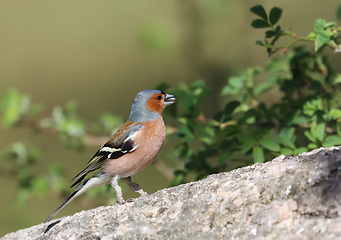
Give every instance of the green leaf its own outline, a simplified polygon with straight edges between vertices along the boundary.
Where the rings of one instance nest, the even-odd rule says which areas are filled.
[[[316,128],[317,130],[317,122],[315,121],[313,121],[310,126],[310,132],[313,138],[316,139],[317,139]]]
[[[220,167],[224,165],[228,160],[232,152],[226,152],[222,154],[221,154],[218,159],[218,163]]]
[[[261,138],[263,139],[259,140],[259,144],[263,146],[265,148],[271,151],[278,152],[280,151],[280,146],[277,142],[272,139],[268,138]]]
[[[310,141],[315,143],[316,141],[316,137],[315,139],[309,131],[305,131],[304,134]]]
[[[322,31],[320,32],[319,32],[316,38],[315,47],[315,51],[317,51],[327,43],[330,41],[330,37],[328,33],[326,31]]]
[[[183,110],[187,113],[192,113],[194,108],[194,103],[193,105],[195,97],[191,94],[186,94],[182,96],[181,97],[180,106],[181,106]]]
[[[243,135],[238,138],[240,140],[238,141],[244,142],[248,141],[250,138],[253,139],[250,135]]]
[[[277,26],[275,30],[276,34],[280,34],[281,32],[281,27],[279,26]]]
[[[309,39],[314,40],[316,38],[317,34],[315,31],[314,32],[310,32],[307,36],[306,38]]]
[[[192,127],[185,125],[183,125],[179,127],[178,132],[175,136],[175,137],[182,138],[184,141],[189,142],[190,142],[195,139],[194,133],[194,129],[193,131]]]
[[[288,138],[292,141],[293,141],[295,137],[294,132],[295,134],[295,129],[296,128],[292,127],[288,129],[287,134]]]
[[[222,89],[222,96],[229,95],[229,94],[233,95],[237,94],[238,91],[230,86],[228,85],[226,86]]]
[[[282,9],[278,8],[279,7],[275,7],[271,9],[269,16],[269,20],[272,25],[275,25],[281,17],[282,13]]]
[[[5,95],[2,102],[1,103],[1,108],[3,112],[2,121],[2,125],[6,128],[8,128],[12,126],[19,120],[21,111],[22,111],[22,97],[16,89],[10,89]]]
[[[316,136],[319,141],[323,141],[323,140],[325,136],[325,128],[326,124],[325,123],[321,123],[317,126],[316,131]]]
[[[257,40],[255,44],[257,45],[264,46],[264,43],[262,41],[258,40],[258,42]]]
[[[295,116],[292,121],[292,124],[296,124],[299,125],[305,123],[309,122],[308,121],[308,118],[303,116],[297,115],[299,116]]]
[[[254,138],[256,139],[260,139],[264,137],[265,136],[270,134],[270,132],[269,128],[261,128],[257,130],[253,135]]]
[[[324,30],[325,23],[326,23],[325,19],[316,19],[314,26],[314,29],[318,34],[319,32]]]
[[[241,152],[244,154],[248,152],[257,142],[251,137],[243,143],[241,147]]]
[[[336,84],[341,83],[341,74],[337,74],[333,80],[333,84]]]
[[[258,5],[257,5],[253,7],[249,10],[260,17],[264,20],[267,21],[268,19],[267,13],[266,12],[263,7],[264,6]]]
[[[252,20],[254,21],[250,24],[255,28],[265,28],[270,27],[270,24],[267,22],[261,19],[255,19],[257,20]]]
[[[286,135],[281,134],[280,133],[277,137],[279,143],[283,145],[283,146],[290,147],[291,145],[291,143],[289,139],[288,139]]]
[[[226,116],[230,116],[234,111],[240,104],[240,102],[238,101],[232,101],[227,104],[226,105],[224,109],[224,115]]]
[[[337,24],[334,22],[327,22],[324,26],[324,28],[337,27]]]
[[[204,88],[206,85],[205,81],[201,79],[200,80],[196,80],[191,86],[191,88]]]
[[[276,34],[276,32],[272,30],[268,30],[270,31],[266,31],[265,36],[266,34],[266,38],[271,38],[275,36]]]
[[[202,142],[207,144],[208,145],[212,145],[214,141],[215,140],[206,136],[202,136],[204,137],[199,137],[200,141],[202,141]]]
[[[317,144],[313,143],[309,143],[308,146],[309,149],[317,149],[318,148]]]
[[[333,135],[326,137],[324,141],[323,142],[322,146],[325,147],[330,147],[338,145],[341,145],[341,137],[340,137],[336,135]]]
[[[295,148],[295,145],[293,143],[295,139],[294,132],[294,128],[289,128],[291,129],[282,129],[278,135],[277,138],[279,143],[286,147]]]
[[[331,109],[329,113],[328,112],[329,117],[330,115],[334,120],[337,119],[341,118],[341,110],[337,109],[333,109],[335,108]]]
[[[264,161],[264,156],[263,149],[257,146],[256,145],[253,149],[254,162],[258,162],[263,163]]]
[[[241,75],[236,75],[238,76],[233,76],[228,79],[228,84],[232,86],[234,88],[239,90],[243,88],[244,88],[244,83],[243,83],[245,80],[245,76]]]
[[[272,88],[275,84],[274,82],[267,82],[263,83],[259,85],[256,88],[255,86],[254,92],[255,96],[257,96],[266,91]]]
[[[286,155],[293,155],[294,153],[295,152],[291,149],[287,148],[281,148],[281,154]]]
[[[305,147],[301,147],[297,149],[296,149],[295,153],[298,154],[305,152],[306,152],[309,150]]]

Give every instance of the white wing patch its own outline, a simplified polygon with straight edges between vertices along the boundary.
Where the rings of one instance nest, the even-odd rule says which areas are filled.
[[[119,152],[123,153],[123,154],[134,151],[138,146],[137,144],[135,145],[131,143],[133,143],[136,136],[138,132],[139,131],[135,131],[125,139],[124,140],[120,147],[115,147],[105,146],[105,143],[100,150],[100,152],[104,152],[109,153],[107,157],[107,158],[111,158],[113,153]],[[127,143],[130,145],[127,145],[133,147],[130,149],[124,149],[127,147],[124,147],[125,143]]]
[[[100,149],[100,152],[112,152],[110,153],[115,152],[122,150],[120,149],[122,148],[114,148],[108,147],[104,147]]]

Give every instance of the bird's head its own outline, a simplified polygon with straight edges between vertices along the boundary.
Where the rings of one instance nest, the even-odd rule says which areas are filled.
[[[135,98],[131,111],[129,119],[132,122],[136,122],[151,121],[159,118],[162,114],[165,107],[176,102],[175,96],[171,95],[159,90],[148,89],[138,93]]]

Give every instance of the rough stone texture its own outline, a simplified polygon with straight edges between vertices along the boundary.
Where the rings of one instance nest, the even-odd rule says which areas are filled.
[[[41,234],[48,224],[41,224],[6,235],[3,239],[286,239],[341,239],[341,147],[334,147],[327,149],[319,149],[293,157],[289,156],[279,156],[272,161],[264,164],[256,164],[229,172],[212,175],[200,181],[162,190],[150,195],[138,198],[135,202],[126,204],[101,207],[63,218],[60,223],[53,226],[46,234]]]

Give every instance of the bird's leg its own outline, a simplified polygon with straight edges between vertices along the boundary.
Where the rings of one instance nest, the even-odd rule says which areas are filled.
[[[132,191],[137,192],[141,195],[147,195],[147,193],[141,189],[140,188],[138,184],[137,183],[133,183],[131,180],[131,176],[124,178],[125,182],[128,184]]]
[[[113,188],[114,188],[116,192],[116,196],[118,200],[119,204],[124,204],[126,201],[123,199],[121,187],[118,184],[118,180],[120,179],[117,175],[115,176],[111,179],[111,184]]]

